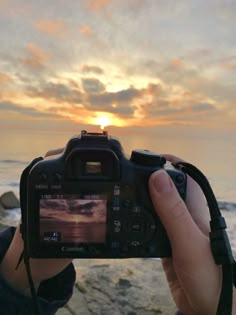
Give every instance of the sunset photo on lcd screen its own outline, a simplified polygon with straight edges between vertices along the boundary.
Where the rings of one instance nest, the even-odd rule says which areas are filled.
[[[74,195],[65,196],[59,199],[55,197],[51,196],[51,198],[43,199],[40,200],[40,238],[42,242],[86,243],[105,243],[106,237],[106,225],[107,201],[104,196],[96,196],[96,199],[91,200],[89,199],[82,199],[81,197]],[[52,237],[56,235],[58,237]]]

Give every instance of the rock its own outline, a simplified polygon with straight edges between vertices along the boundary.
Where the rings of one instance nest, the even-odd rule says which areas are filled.
[[[4,210],[4,208],[0,202],[0,211]],[[1,202],[1,201],[0,201]]]
[[[12,191],[11,191],[4,193],[0,198],[0,206],[1,204],[3,208],[8,209],[18,208],[20,207],[20,203],[18,199]]]
[[[166,315],[174,315],[176,308],[170,293],[164,273],[161,265],[161,261],[156,259],[139,259],[117,260],[113,259],[104,261],[102,260],[89,260],[75,260],[77,275],[77,279],[73,296],[65,308],[60,310],[59,314],[66,315],[69,309],[70,314],[77,315],[88,315],[92,314],[101,315],[155,315],[159,314]]]

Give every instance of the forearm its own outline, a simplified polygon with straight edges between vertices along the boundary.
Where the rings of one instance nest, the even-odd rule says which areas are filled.
[[[19,226],[16,231],[13,239],[10,246],[7,251],[4,257],[0,266],[0,274],[11,287],[25,295],[29,294],[29,286],[27,274],[24,262],[22,261],[16,271],[16,266],[18,262],[20,256],[23,250],[23,241],[21,236]],[[36,289],[41,281],[48,279],[59,273],[64,269],[71,263],[71,259],[30,259],[30,264],[32,276]]]

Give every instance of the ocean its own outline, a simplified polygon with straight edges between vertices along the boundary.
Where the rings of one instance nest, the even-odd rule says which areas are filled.
[[[155,130],[148,131],[141,130],[134,132],[117,129],[113,128],[110,132],[120,140],[124,149],[128,156],[131,154],[132,149],[148,149],[158,153],[171,153],[184,159],[195,165],[202,170],[209,180],[220,204],[226,209],[231,211],[236,210],[236,173],[234,161],[236,161],[235,133],[226,132],[217,134],[213,131],[203,132],[189,132],[184,129],[173,130],[162,128]],[[43,156],[48,150],[63,147],[67,142],[69,138],[77,133],[72,130],[63,131],[53,130],[54,131],[21,129],[17,130],[11,129],[2,129],[0,136],[0,144],[1,148],[0,157],[0,195],[7,191],[12,191],[19,197],[19,180],[22,172],[32,159],[39,156]],[[6,223],[15,223],[19,220],[20,214],[19,208],[6,214],[0,220]]]

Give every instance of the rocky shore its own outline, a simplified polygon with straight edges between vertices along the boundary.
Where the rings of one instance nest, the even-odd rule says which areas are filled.
[[[164,273],[163,273],[160,260],[154,259],[129,259],[127,260],[79,260],[75,261],[77,273],[77,280],[73,296],[66,307],[58,311],[58,315],[85,315],[89,314],[108,315],[154,315],[159,314],[174,315],[176,309],[168,288]]]
[[[83,259],[74,261],[77,274],[77,279],[72,298],[66,306],[58,311],[57,315],[150,315],[155,315],[159,314],[168,315],[174,315],[176,310],[174,303],[170,294],[167,282],[159,259],[98,260],[93,260]],[[228,233],[235,256],[236,254],[236,213],[233,211],[222,211],[228,226]],[[0,197],[0,214],[4,215],[4,211],[21,207],[19,201],[12,192],[7,192]],[[0,224],[0,230],[6,228],[6,225]]]

